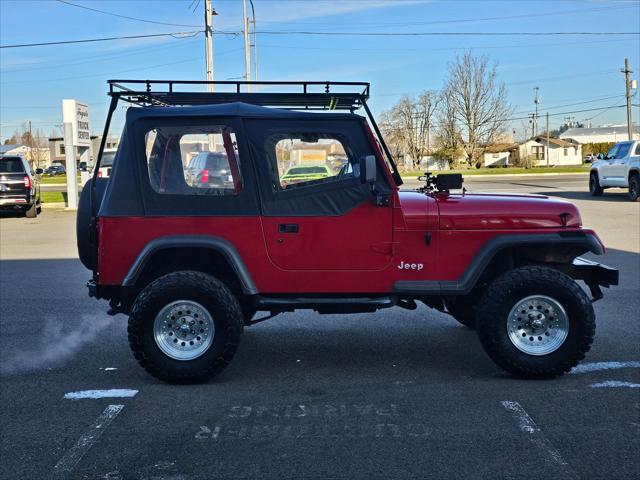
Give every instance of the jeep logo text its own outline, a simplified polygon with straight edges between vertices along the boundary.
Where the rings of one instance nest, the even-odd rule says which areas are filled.
[[[397,268],[401,270],[416,270],[421,271],[424,267],[423,263],[406,263],[403,261],[401,261]]]

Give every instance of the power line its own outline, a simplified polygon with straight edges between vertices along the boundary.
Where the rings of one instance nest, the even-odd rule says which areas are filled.
[[[584,45],[618,42],[635,41],[629,38],[621,38],[619,39],[570,42],[534,43],[511,45],[478,45],[466,46],[444,47],[416,48],[410,47],[382,48],[349,48],[341,47],[339,52],[346,51],[376,51],[374,52],[387,51],[415,52],[422,51],[448,51],[465,50],[488,49],[502,49],[523,48],[553,46]],[[302,50],[325,50],[336,51],[336,47],[322,47],[304,46],[288,45],[262,44],[261,47]]]
[[[587,13],[596,11],[620,9],[637,8],[636,5],[623,5],[619,6],[614,6],[572,10],[538,13],[532,13],[513,15],[478,18],[436,20],[426,21],[371,23],[366,22],[362,23],[358,22],[359,25],[372,27],[381,26],[397,26],[420,25],[433,25],[444,24],[467,23],[513,19],[563,15]],[[322,22],[295,22],[294,20],[293,24],[304,25],[353,25],[353,23],[337,22],[326,23]],[[262,23],[272,23],[276,24],[285,22],[274,20],[270,21],[266,20]]]
[[[107,76],[124,73],[149,69],[154,68],[191,62],[195,62],[197,58],[192,58],[190,59],[147,66],[130,69],[114,72],[109,72],[76,76],[57,78],[51,78],[35,80],[20,80],[5,82],[0,82],[0,85],[13,84],[42,83],[46,83],[58,81],[71,80],[83,78],[89,78]]]
[[[159,46],[155,45],[134,49],[127,49],[127,53],[102,54],[97,58],[95,54],[91,56],[78,57],[78,61],[70,62],[65,62],[65,67],[85,64],[90,63],[94,64],[109,60],[140,55],[149,54],[151,50],[154,54],[160,51],[181,47],[194,41],[187,41],[185,42],[172,43],[169,45],[163,45]],[[54,60],[48,60],[40,62],[29,62],[29,65],[45,65],[43,66],[36,66],[25,68],[0,68],[0,72],[8,74],[18,72],[31,71],[51,68],[50,65],[53,64],[59,65],[61,61],[59,58]]]
[[[404,37],[411,36],[492,36],[496,37],[511,36],[612,36],[616,35],[633,36],[640,35],[640,32],[326,32],[304,31],[260,31],[255,34],[270,35],[310,35],[333,36],[400,36]],[[203,32],[201,29],[196,31],[178,32],[98,38],[22,44],[0,45],[0,49],[69,44],[75,44],[118,40],[125,39],[136,39],[169,36],[176,38],[191,37]],[[215,30],[211,34],[218,35],[239,35],[243,32]]]
[[[56,0],[57,2],[78,8],[102,14],[113,16],[130,20],[153,24],[173,26],[188,27],[198,27],[200,25],[171,23],[159,21],[155,21],[141,18],[133,17],[115,13],[97,9],[81,5],[76,4],[65,0]]]
[[[583,31],[564,32],[560,31],[550,32],[339,32],[317,31],[270,31],[267,30],[255,32],[261,35],[307,35],[330,36],[379,36],[383,37],[394,36],[410,37],[413,36],[492,36],[496,37],[511,36],[589,36],[632,35],[640,35],[640,32],[605,32]],[[228,31],[216,31],[217,34],[237,34],[240,32]]]
[[[29,47],[40,46],[45,46],[67,44],[74,44],[95,42],[108,41],[127,39],[137,39],[157,37],[167,37],[167,36],[179,39],[182,38],[189,38],[203,32],[201,30],[195,30],[197,31],[177,32],[141,35],[125,36],[109,37],[89,39],[72,40],[49,42],[22,44],[4,45],[0,45],[0,49]]]

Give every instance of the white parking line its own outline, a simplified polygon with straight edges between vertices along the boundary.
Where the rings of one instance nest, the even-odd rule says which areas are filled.
[[[108,426],[123,409],[125,405],[108,405],[107,407],[86,432],[80,437],[75,445],[67,451],[54,467],[52,473],[52,479],[59,480],[68,478],[74,468],[100,437]]]
[[[138,392],[138,390],[128,389],[109,389],[107,390],[86,390],[66,393],[64,396],[65,399],[75,400],[84,399],[117,398],[125,398],[134,397]]]
[[[603,362],[587,363],[581,364],[573,368],[569,373],[572,374],[588,373],[598,371],[617,369],[630,368],[640,368],[640,361],[614,361],[612,362]]]
[[[595,383],[590,385],[591,388],[640,388],[640,384],[638,384],[629,382],[610,380],[599,383]]]
[[[501,401],[502,404],[505,409],[511,412],[516,420],[521,431],[527,434],[530,441],[546,454],[552,462],[563,467],[565,470],[568,478],[578,478],[578,476],[570,467],[558,451],[545,436],[533,420],[519,403],[515,401]]]

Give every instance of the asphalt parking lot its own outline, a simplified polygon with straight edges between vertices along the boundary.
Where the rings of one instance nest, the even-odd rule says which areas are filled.
[[[594,227],[609,249],[597,260],[621,270],[621,285],[605,291],[605,298],[594,305],[598,319],[596,340],[584,363],[568,375],[554,380],[527,381],[510,378],[483,353],[475,334],[446,315],[422,306],[413,312],[396,308],[365,315],[327,315],[305,312],[283,314],[270,321],[247,328],[234,362],[212,383],[190,386],[165,385],[148,375],[136,363],[127,345],[125,316],[106,316],[106,304],[89,298],[84,285],[90,273],[79,263],[75,249],[75,218],[72,212],[46,210],[37,219],[0,218],[0,477],[4,479],[243,479],[247,478],[316,479],[462,478],[467,479],[638,479],[640,475],[640,203],[629,202],[624,191],[611,190],[598,199],[588,195],[585,175],[465,179],[468,190],[543,193],[567,199],[579,205],[586,226]],[[112,390],[108,399],[88,390]]]

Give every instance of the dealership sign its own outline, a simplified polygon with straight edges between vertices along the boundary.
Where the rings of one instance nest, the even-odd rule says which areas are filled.
[[[91,143],[90,137],[89,122],[88,105],[72,99],[63,99],[62,103],[63,123],[72,123],[73,139],[73,145],[77,147],[89,147]]]

